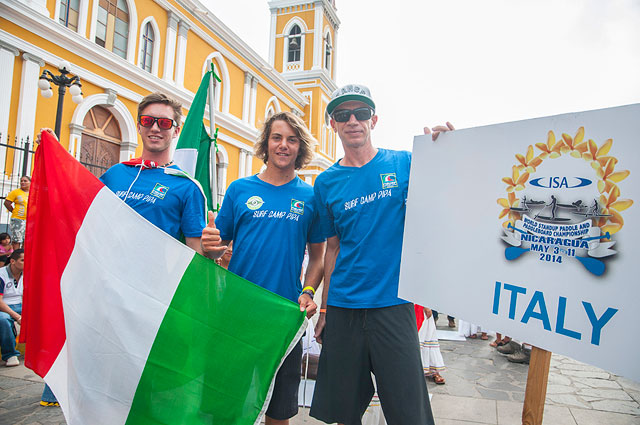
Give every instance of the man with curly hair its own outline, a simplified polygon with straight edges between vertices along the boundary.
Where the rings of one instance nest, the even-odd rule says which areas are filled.
[[[312,298],[322,278],[324,249],[324,238],[319,228],[314,200],[313,188],[296,176],[296,171],[307,165],[312,158],[315,141],[300,118],[289,112],[282,112],[273,115],[265,122],[255,149],[257,157],[264,161],[266,169],[258,174],[234,181],[227,190],[222,207],[215,221],[223,246],[233,241],[233,252],[228,269],[254,283],[299,304],[301,312],[306,310],[308,318],[315,313],[317,307]],[[271,400],[266,413],[266,425],[286,425],[298,411],[298,393],[301,366],[302,346],[299,342],[284,361],[277,374]],[[309,260],[303,289],[300,279],[302,264],[308,244]],[[208,227],[203,233],[203,248],[209,248],[206,232],[214,230]]]

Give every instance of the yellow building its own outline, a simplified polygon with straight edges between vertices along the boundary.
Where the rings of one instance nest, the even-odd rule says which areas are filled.
[[[0,0],[0,164],[6,164],[1,189],[3,197],[14,187],[22,169],[22,161],[13,144],[30,139],[40,127],[54,127],[58,94],[45,98],[38,87],[39,78],[45,68],[58,76],[58,65],[64,60],[70,62],[70,72],[81,79],[83,98],[77,105],[68,93],[64,98],[60,135],[61,143],[97,176],[114,163],[140,155],[142,146],[136,127],[137,103],[150,92],[161,91],[181,101],[185,117],[209,60],[213,60],[221,80],[215,98],[216,123],[219,128],[218,184],[221,197],[231,181],[258,172],[264,164],[253,157],[253,148],[260,126],[270,113],[290,110],[303,118],[318,142],[313,163],[298,174],[311,184],[316,175],[334,162],[336,137],[324,122],[324,109],[335,86],[335,53],[338,21],[334,0],[275,0],[268,3],[271,14],[270,49],[268,62],[258,55],[198,0]]]

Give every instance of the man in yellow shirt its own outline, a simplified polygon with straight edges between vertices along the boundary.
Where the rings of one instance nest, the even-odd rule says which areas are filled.
[[[29,192],[31,180],[29,176],[23,176],[20,180],[20,188],[12,191],[8,194],[4,202],[5,207],[11,212],[11,216],[9,226],[9,232],[11,236],[14,250],[22,247],[24,239],[26,225],[27,209]]]

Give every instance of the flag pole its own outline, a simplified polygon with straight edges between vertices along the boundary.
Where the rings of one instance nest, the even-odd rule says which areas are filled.
[[[215,125],[215,90],[217,81],[220,81],[218,77],[215,73],[213,60],[209,60],[207,68],[211,70],[212,75],[209,84],[209,110],[210,132],[210,136],[213,141],[213,158],[211,169],[211,188],[212,202],[215,213],[219,210],[217,183],[217,138],[218,132]]]

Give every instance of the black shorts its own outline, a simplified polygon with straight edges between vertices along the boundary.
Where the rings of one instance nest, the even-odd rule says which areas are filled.
[[[298,412],[298,393],[301,377],[300,377],[302,354],[302,343],[300,340],[285,359],[276,376],[275,382],[270,402],[265,415],[276,420],[285,420],[295,416]]]
[[[425,425],[434,423],[422,366],[413,304],[408,303],[389,307],[369,309],[350,309],[328,306],[322,348],[319,362],[318,373],[310,415],[327,423],[342,423],[346,425],[361,425],[361,418],[371,400],[374,390],[371,373],[375,375],[379,399],[388,425]]]

